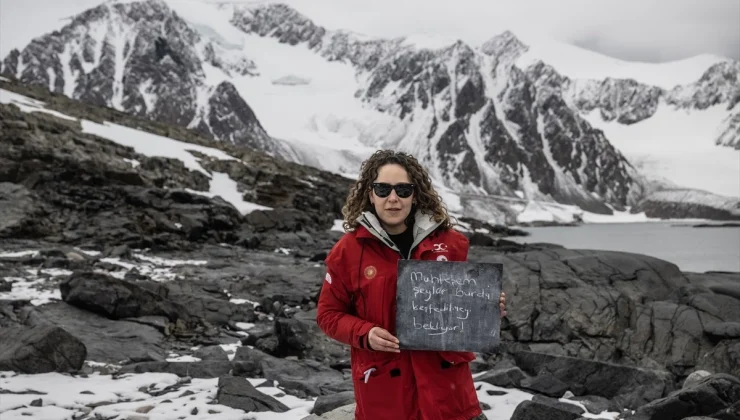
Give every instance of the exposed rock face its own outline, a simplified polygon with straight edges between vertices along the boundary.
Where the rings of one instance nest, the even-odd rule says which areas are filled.
[[[173,303],[161,294],[150,291],[130,282],[120,280],[104,274],[88,272],[75,272],[61,283],[60,288],[63,301],[72,305],[114,319],[133,318],[147,316],[163,316],[174,322],[178,320],[189,320],[186,307]]]
[[[246,413],[253,412],[262,412],[266,411],[275,412],[284,412],[289,411],[288,407],[273,398],[262,393],[257,390],[244,378],[232,377],[223,377],[219,379],[217,398],[219,403],[227,406],[245,411]]]
[[[247,33],[255,33],[261,36],[271,36],[276,38],[282,43],[292,45],[307,42],[311,48],[320,44],[326,32],[324,28],[318,26],[292,8],[284,4],[270,4],[256,8],[248,7],[241,7],[236,9],[231,20],[233,24]]]
[[[321,261],[341,233],[327,233],[339,213],[351,180],[222,143],[217,147],[235,159],[222,159],[194,151],[193,156],[203,170],[193,170],[179,160],[143,156],[131,148],[85,133],[79,123],[40,113],[23,113],[14,105],[0,105],[1,145],[0,186],[0,251],[11,253],[0,258],[0,333],[37,337],[36,331],[53,331],[33,341],[51,349],[72,347],[71,368],[55,358],[43,370],[76,371],[83,360],[124,364],[119,373],[168,372],[183,378],[232,377],[221,384],[245,384],[243,377],[263,377],[299,398],[320,397],[325,409],[350,402],[348,348],[329,339],[315,325],[315,307],[325,273]],[[694,406],[729,411],[735,383],[721,374],[672,394],[688,374],[698,369],[738,376],[740,363],[740,292],[737,273],[689,274],[664,261],[633,254],[599,251],[574,251],[555,246],[506,244],[500,237],[516,233],[465,218],[471,229],[486,228],[494,236],[471,234],[470,262],[503,262],[508,314],[502,323],[502,355],[480,355],[472,369],[485,373],[478,381],[528,390],[539,397],[518,411],[553,409],[564,416],[583,415],[539,396],[561,397],[568,390],[599,407],[636,409],[647,403],[641,414],[663,413],[679,401],[691,401]],[[475,92],[490,73],[476,70],[472,53],[461,43],[441,52],[458,64],[465,81],[445,74],[446,62],[432,75],[384,66],[385,47],[367,45],[361,54],[348,46],[343,54],[361,65],[397,73],[397,92],[409,92],[413,83],[428,89],[427,106],[437,119],[438,156],[473,156],[469,135],[476,127],[475,115],[491,117],[490,128],[511,147],[489,147],[507,181],[495,188],[517,189],[525,171],[522,162],[549,175],[527,175],[553,194],[576,177],[617,200],[624,186],[599,177],[608,172],[618,178],[626,162],[612,155],[601,134],[567,112],[567,95],[560,89],[561,77],[543,64],[522,70],[508,64],[523,48],[515,38],[503,36],[485,45],[493,72],[511,71],[516,81],[492,99]],[[111,110],[82,105],[34,89],[17,87],[56,110],[93,121],[135,126],[197,145],[216,147],[214,143],[180,127],[163,125]],[[270,208],[243,214],[225,199],[208,197],[216,173],[230,179],[245,200]],[[221,395],[243,410],[283,410],[276,402],[248,386]],[[416,118],[425,100],[419,87],[411,97],[386,103],[390,112],[401,112],[408,102],[415,104],[404,118]],[[485,182],[487,170],[454,171],[456,159],[438,160],[454,175],[448,179]],[[284,26],[284,42],[311,42],[321,31],[306,22],[300,35]],[[0,353],[10,370],[23,371],[13,357],[21,340],[0,340],[14,351]],[[568,153],[579,155],[582,163],[599,160],[599,169],[581,171],[566,160]],[[513,121],[532,137],[513,137],[506,126]],[[171,353],[203,359],[185,362],[170,361]],[[407,68],[422,57],[406,50]],[[170,59],[173,53],[162,43],[159,51]],[[599,206],[599,201],[581,201],[582,206]],[[569,199],[578,199],[580,192],[570,191]],[[299,18],[286,11],[285,21]],[[80,344],[88,354],[80,358]],[[375,101],[368,91],[364,100]]]
[[[41,237],[49,234],[53,229],[50,222],[44,223],[48,216],[49,210],[35,195],[22,185],[6,182],[0,182],[0,236],[15,237],[21,235],[35,237]]]
[[[736,121],[740,108],[735,108],[740,96],[740,62],[728,61],[718,63],[708,68],[698,81],[685,85],[677,86],[669,90],[643,84],[630,79],[579,80],[567,81],[565,85],[569,100],[579,111],[587,113],[597,109],[605,121],[616,121],[623,124],[632,124],[646,120],[652,117],[661,105],[686,110],[703,110],[715,106],[720,106],[729,110],[737,109],[730,118]],[[717,145],[736,147],[740,138],[737,131],[731,133],[727,130],[718,131]]]
[[[231,323],[256,321],[256,317],[253,311],[243,306],[204,296],[194,296],[190,293],[183,293],[159,284],[121,280],[105,274],[77,271],[64,280],[60,285],[62,299],[72,305],[114,319],[162,317],[173,323],[180,321],[186,323],[195,320],[201,320],[217,326],[222,326]]]
[[[507,315],[509,326],[503,334],[535,351],[596,360],[650,366],[650,360],[680,375],[687,374],[700,364],[705,354],[716,348],[716,342],[705,329],[715,322],[736,322],[740,314],[735,308],[740,308],[738,297],[722,292],[718,285],[711,288],[706,285],[709,280],[702,277],[687,277],[672,264],[649,257],[609,252],[577,251],[555,248],[545,251],[534,251],[495,256],[473,248],[468,256],[471,261],[504,263],[504,290],[516,290],[513,296],[507,295],[507,305],[518,308]],[[733,287],[737,276],[730,275],[711,279],[726,287]]]
[[[509,32],[487,42],[480,57],[463,42],[438,50],[400,48],[390,51],[372,71],[362,98],[379,109],[410,121],[421,121],[427,136],[416,140],[414,152],[429,165],[434,175],[457,190],[470,191],[480,188],[490,193],[514,197],[529,182],[534,183],[541,194],[529,198],[553,197],[558,202],[574,204],[598,213],[610,212],[603,201],[619,206],[627,204],[627,192],[633,182],[628,163],[608,142],[601,133],[595,130],[566,104],[561,86],[564,78],[542,63],[522,71],[513,63],[525,49]],[[488,89],[499,92],[496,97],[487,96]],[[604,199],[594,199],[593,192]]]
[[[85,344],[90,360],[125,364],[118,373],[167,372],[184,378],[261,377],[277,382],[282,390],[300,398],[323,396],[317,413],[351,402],[352,384],[345,374],[349,366],[347,348],[326,338],[315,326],[315,304],[323,275],[322,265],[290,255],[214,245],[149,255],[140,250],[106,250],[120,257],[78,256],[69,250],[41,244],[42,253],[2,258],[0,270],[14,278],[31,266],[68,267],[70,273],[43,286],[61,288],[61,296],[77,306],[62,301],[35,307],[19,301],[12,307],[0,305],[0,325],[19,325],[23,328],[60,325]],[[633,409],[672,396],[671,391],[680,388],[685,375],[697,368],[737,375],[737,338],[732,338],[732,324],[740,317],[736,274],[684,274],[666,262],[636,255],[601,251],[572,251],[556,248],[492,255],[491,247],[472,247],[470,261],[503,261],[509,314],[502,325],[504,344],[498,365],[476,380],[560,399],[569,390],[580,398],[614,411],[623,407]],[[521,407],[518,411],[549,408],[567,416],[575,412],[538,396],[533,406]],[[211,357],[211,351],[217,343],[239,343],[244,344],[226,358],[221,351]],[[167,318],[170,311],[146,308],[185,308],[186,313],[175,316],[197,321],[194,326]],[[204,359],[181,362],[165,360],[172,352]],[[32,242],[5,241],[8,250],[27,249]],[[239,311],[229,311],[233,307],[254,308],[254,318],[242,318]],[[479,372],[492,369],[484,354],[475,369]],[[246,337],[232,333],[246,330]],[[12,287],[24,287],[14,279]]]
[[[733,417],[718,416],[721,412],[740,401],[740,379],[730,375],[719,374],[707,377],[693,386],[675,392],[664,398],[653,401],[639,408],[633,417],[628,417],[637,420],[678,420],[693,416],[709,416],[713,418],[731,418]]]
[[[309,359],[295,360],[277,358],[247,347],[240,347],[237,351],[232,362],[236,364],[235,370],[240,374],[250,375],[257,374],[269,380],[278,381],[289,393],[300,397],[326,395],[353,389],[351,381],[346,381],[341,373],[321,363]],[[237,364],[240,362],[246,362],[246,366]]]
[[[281,231],[290,249],[308,240],[307,249],[327,234],[322,233],[302,239],[295,235],[300,232],[326,232],[340,214],[351,180],[304,166],[277,161],[262,153],[235,149],[224,149],[239,160],[219,160],[202,155],[202,166],[208,171],[223,173],[235,182],[246,200],[275,210],[276,214],[245,215],[219,197],[205,197],[212,181],[205,172],[188,169],[181,160],[144,156],[130,148],[86,133],[79,123],[40,113],[28,114],[11,105],[0,105],[0,120],[4,135],[0,141],[5,151],[0,158],[0,200],[8,203],[0,211],[0,234],[5,237],[22,238],[45,238],[60,242],[111,247],[122,244],[140,248],[150,247],[175,249],[189,246],[194,242],[238,243],[251,248],[263,246],[273,249],[282,247],[281,240],[270,232]],[[41,90],[27,89],[24,93],[46,99],[68,114],[147,127],[150,131],[172,136],[196,144],[209,144],[207,140],[187,131],[130,117],[126,114],[103,110],[59,97],[45,96]],[[211,145],[228,145],[210,141]],[[294,222],[285,218],[289,213]],[[271,219],[278,222],[264,223]]]
[[[150,0],[101,5],[75,16],[71,22],[59,30],[36,39],[21,51],[14,50],[4,60],[3,73],[17,77],[23,83],[45,86],[50,90],[94,105],[105,106],[150,119],[194,128],[201,133],[229,142],[279,154],[282,147],[268,136],[251,109],[230,82],[225,81],[213,87],[206,84],[205,65],[212,65],[229,74],[240,75],[249,74],[255,66],[247,57],[232,57],[224,52],[224,46],[206,40],[162,1]],[[225,107],[234,112],[223,113]],[[230,118],[221,119],[226,113]]]
[[[705,109],[717,105],[726,105],[728,109],[733,109],[738,102],[740,91],[740,62],[729,61],[716,64],[706,70],[699,80],[687,86],[677,86],[666,95],[666,101],[671,104],[685,108]]]
[[[632,124],[651,117],[657,110],[661,97],[664,93],[660,88],[645,85],[630,79],[618,79],[608,78],[602,81],[574,81],[568,86],[574,105],[584,112],[590,112],[595,109],[599,110],[602,118],[606,121],[611,121],[615,120],[623,124]]]
[[[393,143],[410,149],[432,167],[436,177],[456,189],[479,187],[490,193],[511,196],[522,189],[531,199],[539,196],[523,188],[527,181],[536,183],[538,193],[549,194],[559,202],[576,204],[591,211],[609,212],[602,203],[618,206],[640,202],[641,196],[624,197],[642,182],[599,130],[594,130],[580,115],[598,109],[605,121],[632,124],[652,117],[661,105],[696,110],[718,105],[733,109],[740,95],[736,81],[740,74],[740,63],[730,61],[712,65],[697,82],[669,90],[643,84],[630,79],[574,80],[561,76],[548,65],[538,62],[527,68],[518,67],[514,62],[529,48],[508,31],[483,44],[479,54],[461,42],[438,48],[416,47],[402,39],[368,39],[345,31],[329,31],[286,6],[245,6],[238,9],[232,22],[246,32],[274,38],[290,45],[302,44],[328,59],[348,62],[367,75],[367,84],[360,88],[360,98],[377,109],[414,124],[418,137],[394,139]],[[735,118],[729,118],[716,143],[732,146],[738,143]]]
[[[740,149],[740,139],[737,134],[740,130],[740,106],[736,106],[737,112],[725,118],[720,129],[720,135],[716,142],[719,145],[734,147],[736,149]],[[740,102],[740,99],[735,99],[735,103]],[[737,98],[740,98],[740,93],[738,93]]]
[[[60,327],[44,326],[38,326],[32,328],[12,327],[0,329],[0,370],[21,372],[31,374],[53,372],[75,372],[80,369],[87,356],[86,347],[81,341]]]
[[[659,191],[648,195],[630,211],[634,213],[644,212],[648,217],[663,218],[669,218],[673,217],[724,220],[740,220],[740,199],[720,197],[709,193],[696,191],[675,189]]]
[[[673,385],[671,375],[664,371],[635,368],[580,359],[529,352],[518,352],[514,354],[517,365],[537,378],[545,378],[550,377],[549,382],[558,381],[563,388],[550,395],[554,397],[561,397],[568,389],[576,395],[594,395],[604,397],[616,401],[620,407],[637,407],[656,399],[660,398],[673,390]]]
[[[510,420],[532,420],[546,418],[556,420],[574,420],[579,418],[583,411],[574,405],[544,400],[534,401],[526,401],[518,405]]]
[[[166,338],[163,330],[131,320],[113,320],[62,302],[35,307],[26,306],[21,310],[19,318],[24,324],[32,327],[43,326],[54,326],[62,328],[81,341],[87,349],[87,359],[101,363],[124,364],[134,362],[158,360],[164,360],[167,354]]]
[[[572,80],[539,61],[527,66],[516,61],[529,49],[510,32],[502,33],[475,49],[461,41],[434,48],[418,46],[404,38],[372,39],[348,32],[328,30],[287,5],[280,4],[219,6],[218,13],[230,14],[229,23],[246,34],[272,38],[275,42],[311,50],[326,60],[350,64],[358,75],[357,100],[394,118],[401,129],[389,133],[371,133],[373,146],[394,147],[410,150],[430,168],[434,178],[456,191],[572,204],[603,215],[641,201],[642,180],[621,153],[616,150],[601,131],[593,128],[583,115],[598,110],[604,120],[630,125],[651,118],[661,106],[691,110],[704,110],[714,106],[738,110],[740,63],[729,61],[713,64],[697,82],[667,90],[628,79]],[[77,99],[122,110],[135,115],[190,127],[205,135],[293,160],[307,160],[301,149],[270,137],[249,105],[249,92],[238,90],[233,78],[261,74],[262,70],[251,58],[224,45],[224,40],[186,22],[163,1],[149,0],[99,6],[76,16],[68,25],[29,44],[22,51],[14,50],[4,59],[4,73]],[[739,148],[737,112],[731,112],[718,134],[717,144]],[[225,74],[216,80],[207,76],[213,67]],[[353,171],[359,159],[355,156],[347,162]]]

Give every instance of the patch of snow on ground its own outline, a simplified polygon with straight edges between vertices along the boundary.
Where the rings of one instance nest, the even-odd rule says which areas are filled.
[[[242,330],[247,331],[255,326],[255,324],[254,323],[242,322],[236,322],[235,325],[238,329]]]
[[[259,303],[257,302],[251,301],[247,299],[237,298],[234,298],[230,299],[230,302],[236,304],[250,304],[255,307],[259,305]]]
[[[344,230],[343,226],[344,220],[342,219],[335,219],[332,228],[331,227],[330,231],[344,232]]]
[[[56,277],[72,275],[72,271],[55,268],[49,268],[45,269],[26,269],[27,276],[19,277],[12,276],[0,278],[12,284],[10,292],[0,292],[0,300],[29,300],[31,304],[37,306],[56,301],[61,301],[61,294]]]
[[[635,223],[661,220],[662,219],[648,218],[644,212],[637,213],[633,214],[628,211],[613,211],[613,215],[607,215],[594,213],[583,211],[581,215],[583,222],[588,223]]]
[[[16,258],[29,256],[36,257],[39,253],[39,251],[33,250],[28,250],[26,251],[18,251],[12,252],[8,251],[4,252],[0,252],[0,258]]]
[[[102,253],[99,251],[91,250],[87,250],[79,248],[80,247],[75,247],[74,249],[87,255],[92,257],[100,255]]]
[[[133,256],[141,260],[149,262],[156,265],[163,266],[172,267],[180,265],[203,265],[207,264],[207,260],[191,260],[169,259],[164,258],[160,257],[155,257],[149,256],[139,253],[134,253]]]
[[[598,414],[593,414],[589,412],[585,406],[580,402],[568,399],[569,398],[560,398],[558,401],[574,405],[584,410],[582,417],[594,419],[615,419],[619,416],[619,412],[614,412],[604,411]]]
[[[121,267],[123,270],[112,271],[112,272],[98,269],[95,271],[104,272],[116,278],[123,279],[128,272],[135,270],[138,274],[146,276],[155,281],[165,282],[177,279],[177,274],[171,269],[181,265],[204,265],[208,261],[198,260],[177,260],[146,256],[142,254],[134,254],[135,257],[143,262],[137,263],[124,261],[120,258],[101,258],[100,261]]]
[[[235,356],[237,349],[242,345],[240,341],[239,341],[235,343],[225,344],[220,344],[220,346],[227,354],[229,360],[232,361]]]
[[[507,420],[511,418],[517,406],[523,402],[532,400],[533,394],[516,389],[499,387],[483,382],[476,382],[475,385],[481,388],[477,391],[478,397],[480,402],[488,404],[491,408],[488,410],[484,410],[484,413],[489,420]],[[616,419],[619,413],[613,412],[604,412],[597,415],[588,413],[586,410],[581,416],[594,419],[605,419],[612,420]],[[559,401],[570,403],[585,409],[580,403],[563,398]],[[499,393],[503,392],[503,395],[489,395],[488,391]],[[482,372],[479,374],[475,374],[474,377],[481,375],[486,372]]]
[[[7,104],[13,104],[19,107],[21,111],[30,113],[35,112],[42,112],[64,119],[74,121],[77,119],[53,110],[45,109],[45,103],[37,100],[2,89],[0,89],[0,103]]]
[[[272,387],[257,388],[260,392],[272,396],[290,408],[289,412],[281,413],[262,412],[245,415],[244,411],[217,404],[210,404],[216,398],[218,379],[193,379],[178,389],[159,396],[152,396],[143,390],[161,390],[182,380],[175,375],[159,373],[129,374],[114,379],[110,376],[91,374],[88,378],[76,377],[55,373],[31,375],[15,375],[11,372],[0,373],[0,388],[13,392],[37,391],[46,394],[4,394],[0,401],[0,410],[3,420],[8,419],[44,418],[50,420],[69,420],[73,415],[80,417],[88,411],[90,406],[106,403],[93,409],[88,415],[94,418],[146,418],[150,420],[174,420],[185,417],[195,420],[242,420],[247,418],[258,420],[278,419],[298,420],[308,416],[313,404],[313,400],[303,400],[284,394],[282,390]],[[29,407],[31,401],[41,398],[43,407]],[[264,379],[248,379],[253,384],[262,383]]]
[[[534,201],[529,201],[517,218],[518,223],[546,222],[567,223],[577,221],[576,218],[580,218],[585,223],[603,223],[607,224],[618,223],[664,222],[666,219],[652,218],[647,217],[644,212],[636,213],[630,213],[629,209],[622,211],[613,210],[612,215],[594,213],[583,210],[576,206],[553,203]]]
[[[53,373],[30,375],[0,372],[0,388],[14,393],[4,394],[0,401],[0,411],[5,419],[42,418],[52,420],[66,420],[89,411],[89,417],[126,418],[137,415],[153,420],[175,420],[179,418],[224,420],[239,419],[270,420],[274,419],[299,420],[308,416],[315,402],[314,398],[302,399],[287,394],[274,382],[269,386],[260,386],[257,390],[276,399],[291,409],[286,413],[263,412],[246,414],[242,411],[218,404],[212,404],[218,389],[218,378],[184,380],[172,374],[160,373],[126,374],[115,379],[111,376],[95,373],[85,377]],[[481,382],[475,382],[480,388],[477,392],[479,400],[492,408],[483,411],[490,420],[509,419],[519,403],[532,399],[532,394],[515,389],[499,387]],[[585,413],[584,417],[598,419],[615,419],[617,414],[605,412],[598,415]],[[147,392],[158,391],[182,382],[180,387],[162,395],[152,396]],[[244,378],[254,386],[263,384],[266,379],[258,378]],[[36,399],[42,399],[42,407],[28,407]],[[504,395],[489,395],[488,391],[503,391]],[[565,399],[560,400],[580,407],[581,404]],[[89,407],[100,405],[90,411]]]
[[[304,78],[292,75],[286,75],[273,80],[272,83],[278,85],[305,85],[310,84],[310,79]]]
[[[237,184],[226,173],[213,172],[210,184],[210,190],[206,192],[187,189],[188,192],[213,198],[218,196],[234,206],[240,213],[244,215],[256,210],[272,210],[272,208],[265,206],[250,202],[244,200],[242,194],[238,191]]]
[[[575,221],[574,215],[583,211],[573,206],[559,205],[556,203],[548,203],[537,201],[529,201],[526,206],[517,216],[517,221],[520,223],[543,222],[548,222],[569,223]]]
[[[236,160],[233,157],[218,149],[193,144],[154,134],[120,125],[107,122],[103,124],[82,120],[83,132],[97,135],[125,146],[132,147],[138,153],[151,157],[161,157],[178,159],[189,169],[201,172],[210,178],[211,174],[200,165],[197,158],[188,151],[194,151],[222,160]]]
[[[484,413],[489,420],[499,420],[510,419],[514,412],[517,406],[521,403],[532,399],[533,395],[529,393],[515,389],[505,388],[498,387],[484,382],[476,382],[475,385],[480,388],[477,392],[479,401],[487,404],[492,408],[489,410],[484,410]],[[488,390],[495,391],[505,392],[505,395],[488,395]]]
[[[166,361],[171,362],[196,362],[201,361],[201,359],[193,356],[187,355],[182,356],[177,354],[170,354],[166,360]]]

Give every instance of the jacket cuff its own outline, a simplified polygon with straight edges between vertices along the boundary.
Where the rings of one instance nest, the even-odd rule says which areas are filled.
[[[356,337],[354,345],[358,348],[373,351],[369,347],[368,337],[369,331],[378,325],[369,322],[365,322],[358,330],[355,336]]]

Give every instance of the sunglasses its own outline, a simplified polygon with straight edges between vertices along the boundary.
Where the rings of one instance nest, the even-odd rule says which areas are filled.
[[[414,191],[415,185],[410,183],[401,183],[393,185],[386,183],[373,183],[372,185],[374,193],[379,197],[382,198],[389,196],[392,190],[395,190],[398,197],[403,198],[407,198],[411,196]]]

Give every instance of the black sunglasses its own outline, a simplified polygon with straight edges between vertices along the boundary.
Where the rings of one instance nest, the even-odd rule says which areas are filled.
[[[415,185],[410,183],[401,183],[393,185],[386,183],[374,183],[372,184],[375,195],[382,198],[389,196],[392,190],[395,190],[398,197],[403,198],[407,198],[411,196],[414,190]]]

